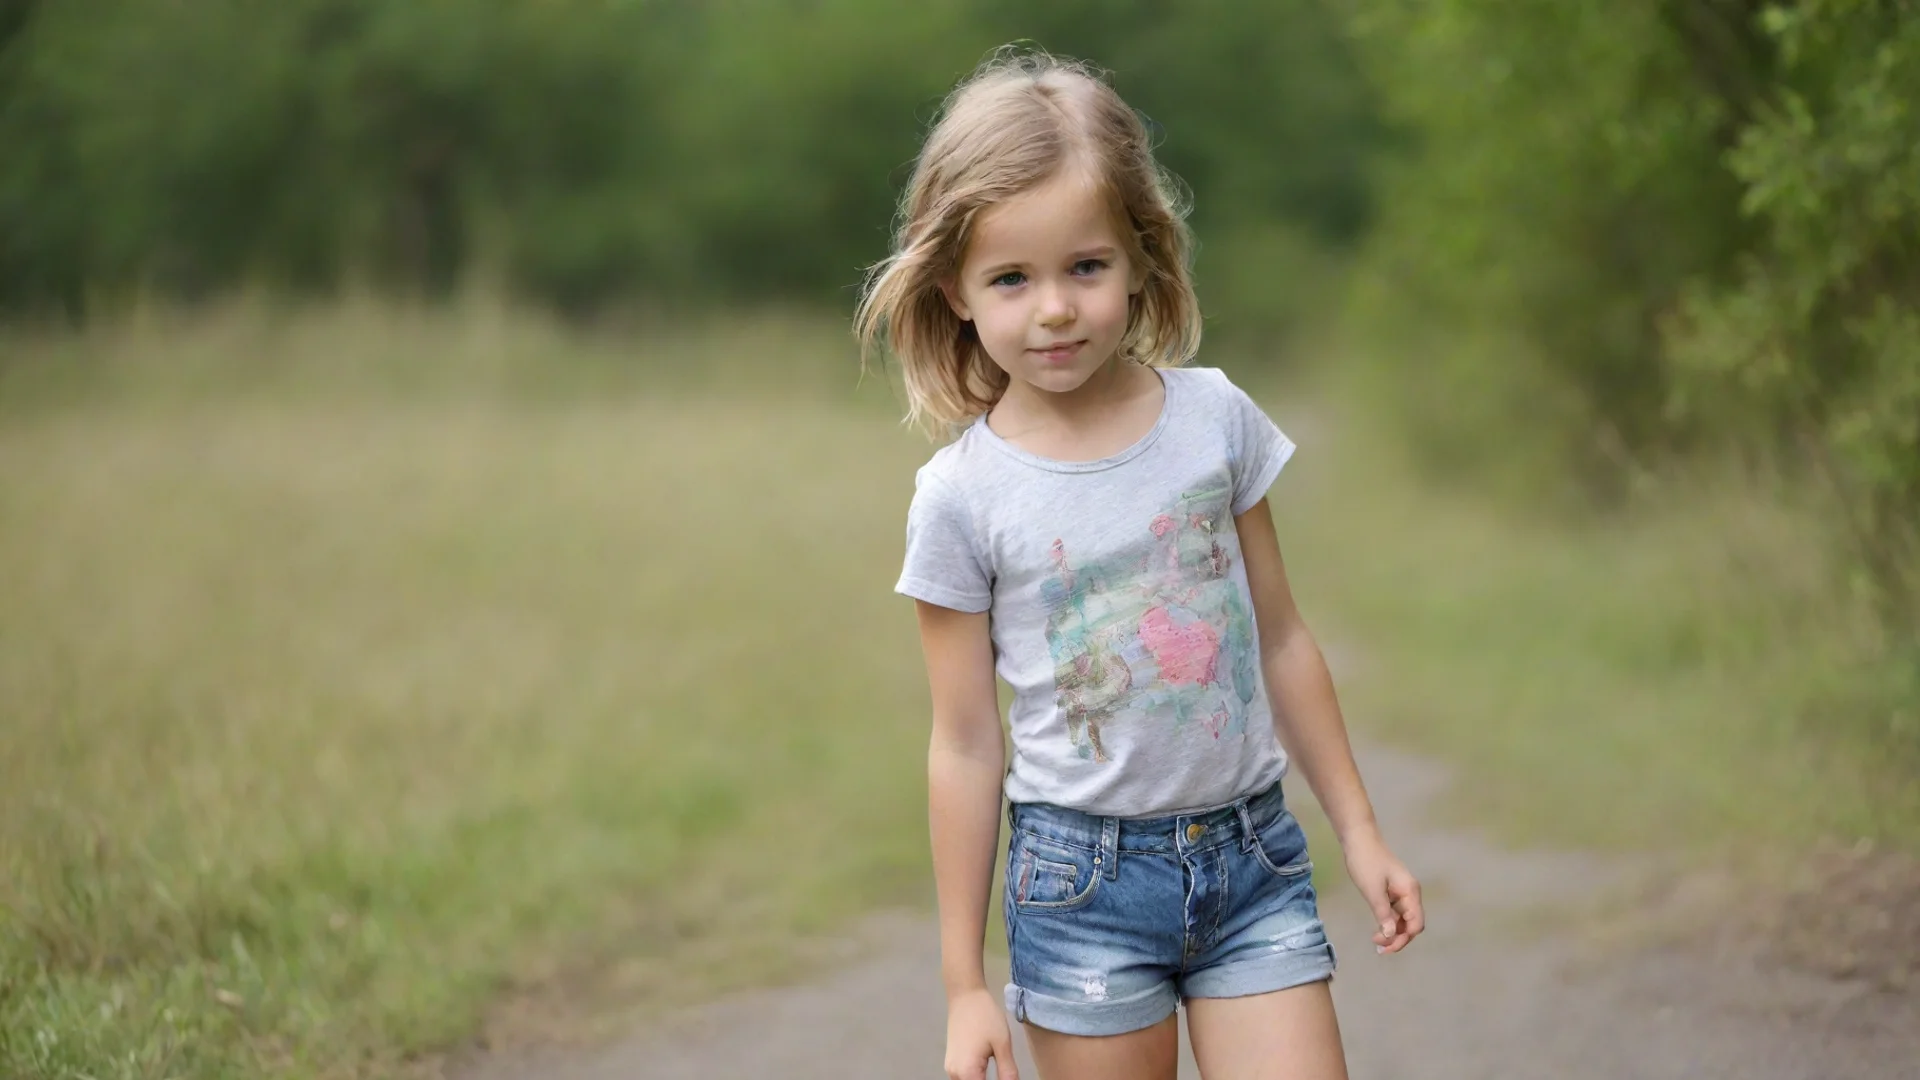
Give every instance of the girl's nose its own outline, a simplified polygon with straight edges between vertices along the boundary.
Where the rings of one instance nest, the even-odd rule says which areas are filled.
[[[1074,315],[1072,305],[1061,290],[1057,288],[1049,288],[1043,294],[1039,311],[1039,318],[1043,325],[1057,325],[1070,321]]]

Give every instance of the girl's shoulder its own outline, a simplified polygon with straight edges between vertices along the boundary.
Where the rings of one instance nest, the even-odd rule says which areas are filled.
[[[1266,420],[1264,412],[1248,393],[1222,368],[1208,366],[1186,366],[1162,369],[1163,378],[1167,378],[1170,391],[1176,388],[1182,405],[1179,411],[1185,413],[1189,423],[1196,423],[1236,441],[1249,424],[1257,425]]]
[[[968,422],[956,428],[956,433],[914,471],[914,502],[940,501],[967,502],[967,492],[987,461],[976,430],[977,422]]]
[[[1192,389],[1190,411],[1223,441],[1237,474],[1246,473],[1257,481],[1262,492],[1294,452],[1294,443],[1276,424],[1264,408],[1221,368],[1190,367],[1183,369],[1187,385],[1182,390]],[[1243,500],[1237,496],[1234,511],[1237,515],[1244,510]]]
[[[1189,390],[1200,395],[1217,397],[1223,395],[1232,397],[1245,394],[1224,370],[1218,367],[1195,365],[1159,368],[1163,378],[1178,381],[1184,390]]]

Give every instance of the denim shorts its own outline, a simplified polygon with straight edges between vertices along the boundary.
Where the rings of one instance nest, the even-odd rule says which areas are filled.
[[[1003,903],[1012,971],[1005,1002],[1015,1020],[1074,1035],[1115,1035],[1149,1027],[1172,1015],[1183,998],[1256,995],[1331,978],[1336,960],[1319,918],[1305,836],[1276,785],[1213,811],[1148,819],[1100,817],[1045,804],[1016,804],[1009,809],[1011,828]]]

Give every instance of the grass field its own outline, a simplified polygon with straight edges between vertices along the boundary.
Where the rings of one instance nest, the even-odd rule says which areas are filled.
[[[891,594],[913,469],[930,447],[898,426],[885,383],[860,384],[838,326],[772,316],[632,342],[584,341],[485,306],[421,316],[363,304],[313,316],[246,307],[177,321],[160,315],[78,337],[0,341],[0,1075],[56,1078],[375,1077],[470,1035],[491,1001],[558,973],[621,964],[631,993],[682,992],[758,977],[792,960],[792,942],[868,906],[927,902],[923,788],[925,701],[909,604]],[[1350,408],[1261,386],[1261,397],[1304,446],[1274,497],[1291,568],[1311,620],[1358,663],[1345,695],[1356,726],[1466,764],[1465,811],[1517,841],[1683,847],[1872,836],[1911,846],[1920,809],[1897,769],[1809,732],[1806,711],[1855,653],[1791,515],[1748,500],[1690,500],[1671,513],[1573,531],[1522,522],[1416,481]]]

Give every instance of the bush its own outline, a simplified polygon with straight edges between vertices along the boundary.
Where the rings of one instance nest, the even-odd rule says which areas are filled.
[[[1547,5],[1468,0],[1361,0],[1356,23],[1364,57],[1407,148],[1384,168],[1382,225],[1366,257],[1376,324],[1421,326],[1440,347],[1390,343],[1409,423],[1443,462],[1540,457],[1540,484],[1573,470],[1587,494],[1622,495],[1636,476],[1684,458],[1726,454],[1826,489],[1836,500],[1858,581],[1897,636],[1912,636],[1920,596],[1920,128],[1920,8],[1887,0],[1804,0],[1794,4],[1677,0],[1642,6]]]

